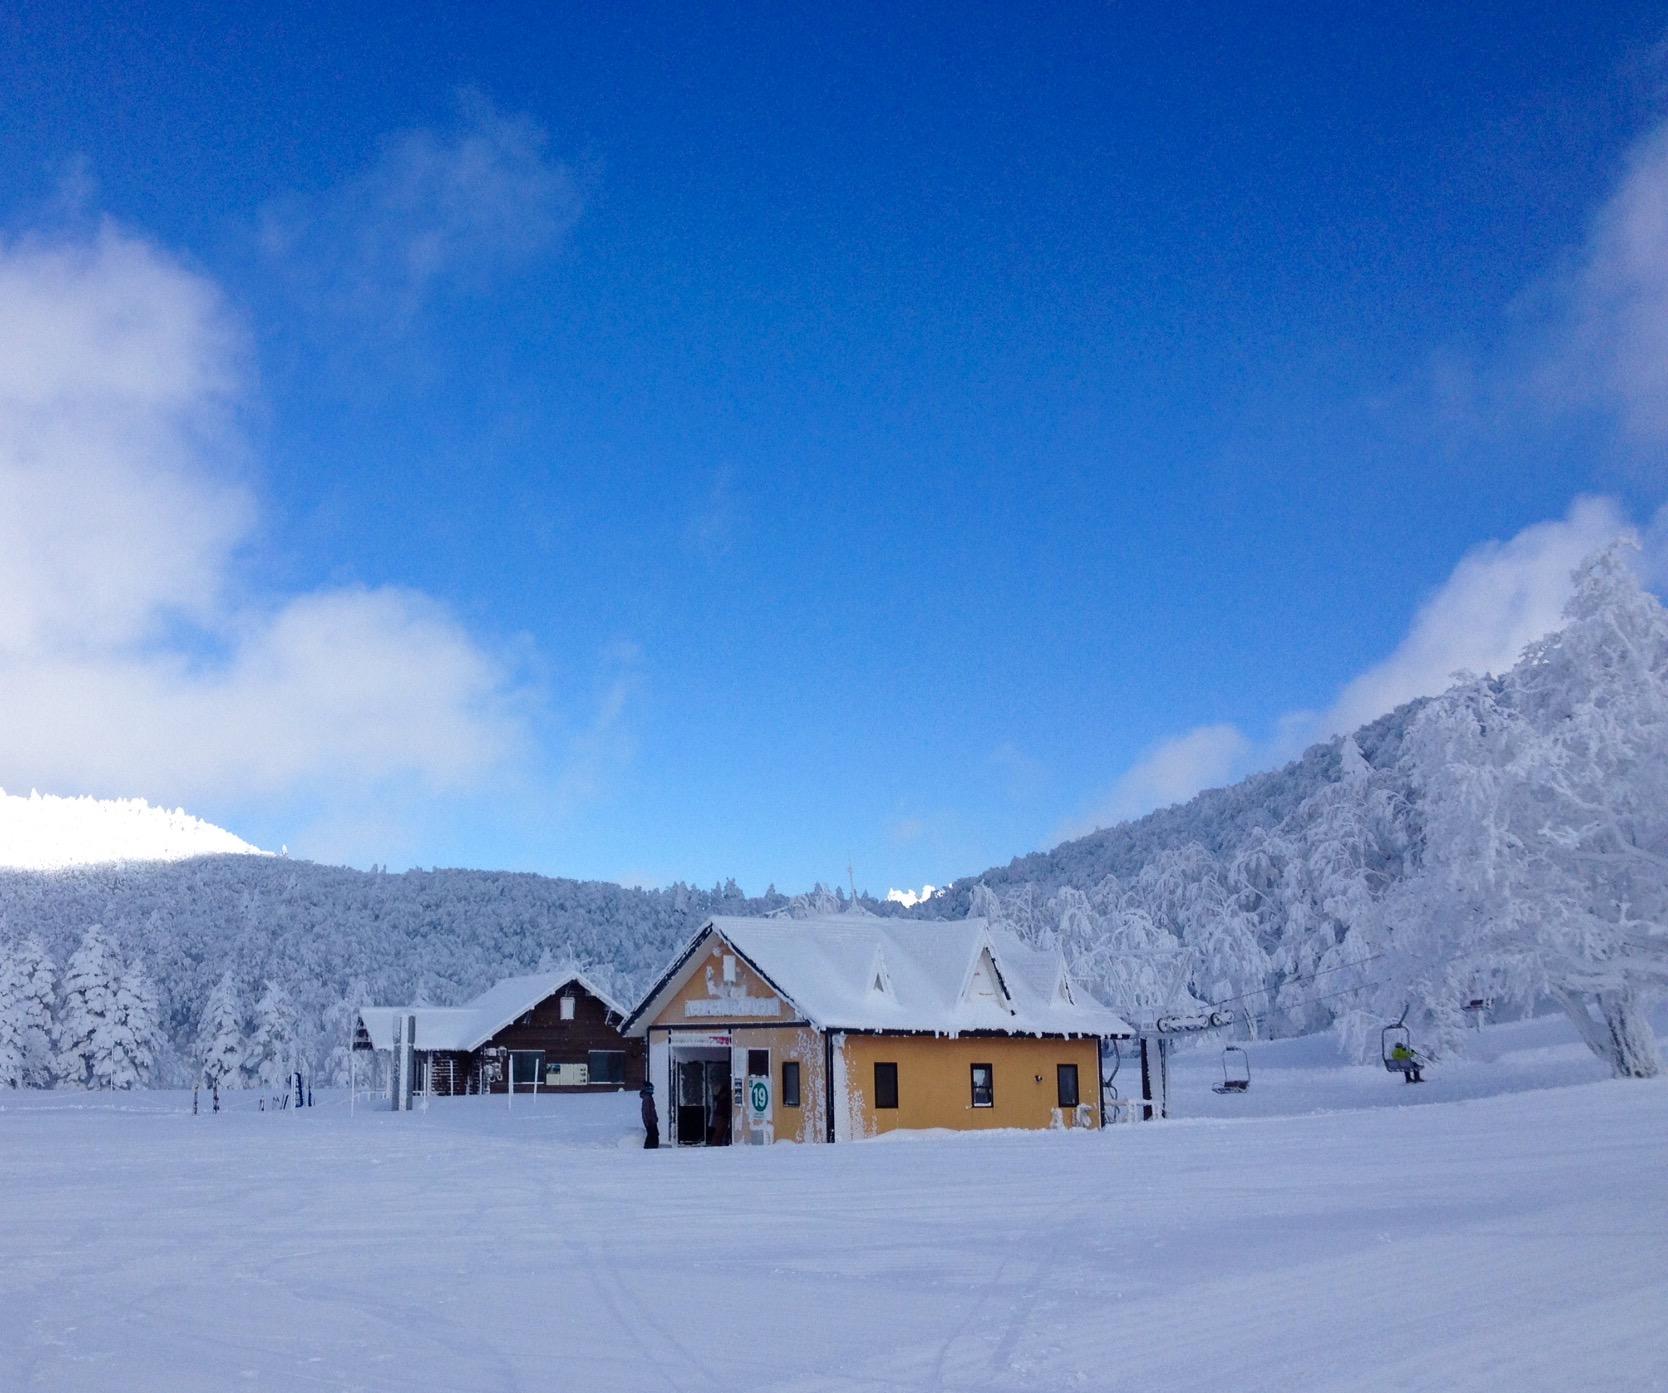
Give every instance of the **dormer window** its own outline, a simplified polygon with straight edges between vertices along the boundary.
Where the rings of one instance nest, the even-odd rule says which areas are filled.
[[[968,984],[967,995],[970,1000],[987,1001],[998,1004],[1004,1004],[1004,994],[994,962],[988,949],[983,949],[980,954]]]

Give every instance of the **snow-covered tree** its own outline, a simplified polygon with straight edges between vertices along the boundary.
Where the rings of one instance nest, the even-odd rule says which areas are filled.
[[[88,928],[65,969],[57,1028],[57,1073],[59,1081],[71,1087],[95,1088],[107,1085],[111,1070],[110,1048],[115,1038],[111,1032],[122,965],[101,925]]]
[[[298,1064],[298,1017],[293,997],[283,985],[275,981],[268,981],[255,1009],[254,1029],[246,1067],[251,1080],[261,1085],[278,1086],[285,1084]]]
[[[1407,885],[1407,899],[1422,904],[1433,937],[1418,969],[1429,993],[1452,1002],[1479,970],[1521,1000],[1548,992],[1560,1002],[1587,1044],[1621,1077],[1650,1077],[1662,1069],[1643,1001],[1668,989],[1668,612],[1640,586],[1619,546],[1591,559],[1579,570],[1563,628],[1530,646],[1521,661],[1500,679],[1474,678],[1427,706],[1409,736],[1424,802],[1425,852],[1421,876]]]
[[[24,1069],[22,984],[14,946],[0,941],[0,1088],[17,1088],[24,1085]]]
[[[31,934],[0,945],[0,1086],[51,1086],[56,1076],[52,1015],[56,994],[56,968],[39,938]]]
[[[234,972],[227,970],[216,984],[205,1003],[200,1017],[194,1053],[203,1081],[210,1087],[233,1088],[241,1083],[246,1051],[244,1018]]]
[[[1100,919],[1103,936],[1099,950],[1088,959],[1093,964],[1092,991],[1138,1025],[1170,1012],[1192,1012],[1202,1005],[1188,990],[1190,963],[1175,934],[1158,922],[1140,893],[1103,883],[1102,893],[1110,898]]]
[[[101,1086],[123,1089],[143,1086],[152,1082],[161,1035],[157,992],[142,965],[133,963],[120,975],[114,993],[112,1013],[100,1053]]]
[[[820,882],[810,891],[792,898],[786,908],[787,915],[794,919],[831,917],[841,914],[845,907],[843,899]],[[733,881],[728,884],[733,889]]]
[[[368,985],[360,976],[352,981],[338,1003],[326,1011],[324,1020],[326,1036],[333,1041],[326,1056],[323,1077],[333,1086],[344,1087],[349,1085],[355,1074],[352,1058],[352,1039],[362,1008],[372,1003]],[[545,958],[541,958],[540,970],[556,970],[556,964],[548,957],[548,949]]]

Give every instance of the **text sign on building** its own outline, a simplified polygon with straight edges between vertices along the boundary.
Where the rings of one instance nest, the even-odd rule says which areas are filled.
[[[669,1042],[672,1046],[684,1048],[691,1047],[707,1048],[730,1047],[733,1042],[733,1037],[729,1032],[717,1033],[707,1033],[678,1030],[669,1032]]]
[[[779,1014],[779,1001],[774,997],[739,996],[728,998],[692,999],[685,1002],[684,1012],[687,1017],[762,1016],[775,1016]]]
[[[770,1109],[770,1083],[765,1077],[754,1077],[749,1081],[748,1096],[750,1119],[756,1123],[768,1116]]]

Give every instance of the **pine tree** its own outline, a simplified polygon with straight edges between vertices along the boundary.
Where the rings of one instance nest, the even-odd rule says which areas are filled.
[[[292,996],[284,986],[269,980],[255,1010],[255,1026],[246,1069],[253,1081],[264,1086],[284,1086],[298,1063],[298,1016]]]
[[[16,1009],[18,1016],[22,1057],[22,1082],[27,1086],[45,1088],[56,1082],[53,1014],[57,995],[57,969],[45,946],[37,936],[30,934],[12,944],[12,960],[17,986]]]
[[[202,1010],[194,1053],[204,1082],[211,1087],[230,1088],[240,1085],[246,1057],[245,1026],[234,973],[227,969],[211,992]]]
[[[371,995],[363,977],[353,980],[338,1004],[326,1011],[326,1034],[332,1041],[326,1060],[324,1076],[333,1086],[348,1087],[354,1075],[352,1056],[352,1036],[357,1028],[361,1009],[371,1003]]]
[[[95,924],[86,931],[63,976],[62,1004],[58,1019],[56,1064],[59,1081],[71,1087],[101,1087],[108,1072],[108,1055],[120,968],[115,952],[102,927]]]
[[[20,1088],[24,1081],[23,1006],[23,985],[20,957],[14,944],[0,941],[0,1088]]]
[[[100,1058],[101,1086],[124,1089],[143,1086],[152,1082],[161,1036],[158,999],[154,986],[142,965],[135,963],[123,972],[115,988],[111,1022]]]

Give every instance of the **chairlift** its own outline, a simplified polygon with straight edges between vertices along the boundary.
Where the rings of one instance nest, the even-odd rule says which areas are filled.
[[[1249,1091],[1250,1083],[1250,1070],[1248,1053],[1242,1046],[1227,1046],[1222,1053],[1223,1080],[1221,1084],[1213,1085],[1212,1092],[1219,1094],[1241,1094]]]
[[[1413,1048],[1411,1042],[1411,1033],[1405,1024],[1407,1012],[1405,1008],[1402,1016],[1397,1022],[1385,1025],[1381,1031],[1381,1058],[1384,1066],[1388,1072],[1401,1073],[1408,1082],[1423,1082],[1420,1074],[1425,1062]],[[1401,1056],[1396,1055],[1398,1050],[1402,1051]]]

